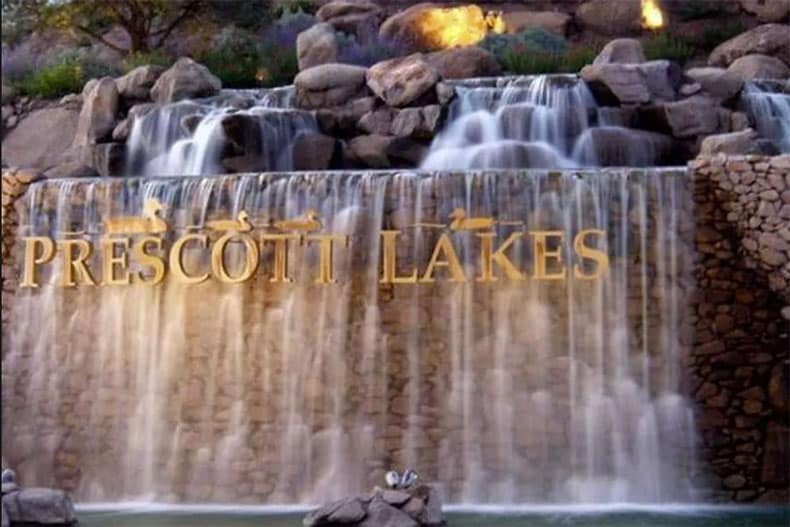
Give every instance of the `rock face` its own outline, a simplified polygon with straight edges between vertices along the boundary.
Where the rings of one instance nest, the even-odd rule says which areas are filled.
[[[296,105],[301,108],[308,109],[325,108],[343,105],[351,99],[364,96],[367,69],[363,67],[333,63],[318,66],[302,71],[295,77],[294,82],[296,93]]]
[[[744,85],[744,81],[740,75],[722,68],[706,67],[701,68],[693,68],[686,71],[686,75],[701,85],[703,91],[712,96],[723,101],[727,101],[736,97],[741,91]]]
[[[313,527],[346,525],[361,527],[437,527],[446,525],[442,510],[441,498],[435,488],[427,485],[418,486],[398,491],[376,489],[370,495],[346,498],[323,506],[309,513],[302,522],[305,527]]]
[[[189,58],[185,57],[180,59],[172,66],[161,74],[151,89],[151,98],[156,102],[162,104],[192,98],[206,97],[216,95],[220,90],[222,86],[220,79],[215,76],[204,66]]]
[[[581,71],[581,78],[589,83],[591,88],[597,97],[607,102],[618,102],[622,104],[643,104],[652,100],[671,101],[676,98],[676,93],[682,81],[682,72],[676,64],[668,61],[650,61],[640,64],[629,64],[607,63],[585,66]]]
[[[151,89],[161,74],[165,71],[164,67],[156,65],[143,65],[132,70],[125,75],[116,79],[116,83],[119,94],[122,98],[128,101],[147,101],[150,97]]]
[[[619,64],[639,64],[646,61],[641,41],[634,39],[623,38],[610,41],[603,49],[594,60],[593,65],[608,64],[618,63]]]
[[[759,54],[772,56],[790,65],[790,39],[786,38],[790,30],[790,25],[774,24],[765,24],[737,36],[721,44],[713,50],[709,58],[709,65],[714,66],[727,67],[740,57],[753,54]]]
[[[304,70],[318,65],[337,62],[338,48],[338,44],[334,27],[327,23],[319,23],[300,33],[297,38],[297,52],[299,71]]]
[[[790,3],[785,0],[738,0],[743,10],[751,14],[755,15],[760,22],[780,22],[786,19],[790,14]]]
[[[720,129],[720,118],[716,101],[704,95],[698,95],[680,101],[669,103],[663,106],[664,115],[674,137],[681,138],[687,138],[714,133]]]
[[[114,79],[107,77],[87,82],[83,90],[83,104],[74,138],[73,145],[80,147],[95,144],[109,138],[115,126],[119,105],[119,93]]]
[[[70,525],[75,524],[77,520],[71,498],[63,491],[44,488],[26,488],[8,494],[4,494],[2,498],[3,507],[11,524],[54,525]]]
[[[746,128],[748,129],[737,132],[723,134],[711,135],[705,138],[702,142],[700,153],[701,156],[708,156],[717,154],[740,155],[752,154],[757,153],[758,147],[756,143],[757,134],[752,128]]]
[[[317,18],[332,25],[336,30],[355,35],[359,40],[363,40],[376,29],[384,17],[384,10],[376,3],[365,0],[356,1],[350,0],[334,0],[322,6],[316,13]]]
[[[518,10],[504,13],[502,17],[505,23],[507,33],[517,33],[531,29],[542,29],[563,37],[567,35],[570,22],[572,18],[569,14],[556,11],[524,11]]]
[[[434,50],[430,43],[426,41],[423,37],[416,29],[418,20],[423,16],[425,11],[441,7],[439,4],[427,3],[420,3],[398,12],[386,19],[381,26],[379,30],[379,37],[382,41],[391,43],[411,52],[422,52]]]
[[[577,8],[575,18],[583,27],[605,35],[619,35],[637,32],[641,29],[641,7],[640,0],[620,0],[613,2],[606,0],[591,0],[584,3]]]
[[[327,170],[331,168],[339,168],[339,161],[341,157],[337,140],[335,138],[321,134],[306,134],[299,137],[295,142],[293,148],[293,166],[294,170],[306,170],[310,171],[323,170]]]
[[[741,57],[732,62],[727,71],[737,75],[746,82],[755,79],[786,79],[790,73],[790,69],[785,63],[778,59],[770,56],[757,54],[752,54]]]
[[[393,59],[377,63],[368,70],[366,78],[368,87],[389,106],[396,107],[402,107],[414,102],[424,94],[432,90],[440,79],[438,72],[431,65],[426,62],[421,54],[414,54],[406,57]]]
[[[451,79],[471,78],[501,75],[501,68],[497,60],[492,53],[477,46],[466,47],[449,49],[427,54],[424,58],[426,62],[434,68],[442,78]]]
[[[76,132],[80,114],[80,105],[71,104],[59,104],[32,111],[19,121],[16,126],[5,134],[2,145],[4,163],[11,166],[27,167],[42,170],[52,167],[62,161],[63,154],[70,148]]]

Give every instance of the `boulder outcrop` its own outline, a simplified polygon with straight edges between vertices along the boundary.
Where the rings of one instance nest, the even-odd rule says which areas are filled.
[[[776,24],[764,24],[730,39],[716,47],[710,55],[708,63],[712,66],[727,67],[737,59],[747,55],[758,54],[772,56],[782,61],[786,64],[790,64],[790,39],[788,35],[790,31],[790,25]]]
[[[436,69],[427,62],[422,54],[417,53],[409,56],[380,62],[371,67],[367,72],[366,78],[368,87],[382,100],[391,107],[403,107],[415,102],[423,95],[433,90],[440,79],[440,76]]]
[[[334,27],[328,23],[319,23],[304,31],[299,34],[296,42],[299,71],[304,70],[318,65],[337,62],[338,48],[338,43]]]
[[[162,104],[192,98],[206,97],[216,95],[220,90],[222,86],[220,79],[213,75],[204,65],[200,64],[189,58],[185,57],[180,59],[172,66],[161,74],[152,87],[150,95],[155,102]]]
[[[340,106],[352,99],[362,97],[366,95],[365,85],[367,68],[344,64],[331,63],[317,66],[302,71],[295,77],[294,82],[296,93],[296,105],[301,108],[312,109]]]

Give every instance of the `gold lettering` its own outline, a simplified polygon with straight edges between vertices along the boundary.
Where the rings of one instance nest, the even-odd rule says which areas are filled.
[[[86,264],[93,252],[93,247],[87,240],[79,239],[61,240],[57,242],[59,247],[63,252],[63,260],[64,264],[61,283],[62,287],[75,287],[81,281],[87,284],[95,286],[96,282],[89,269]],[[72,248],[78,248],[79,253],[75,258]],[[75,274],[78,278],[75,281]]]
[[[447,267],[450,274],[450,281],[455,282],[466,282],[463,270],[451,241],[447,234],[442,234],[439,239],[435,247],[428,266],[420,282],[427,283],[434,282],[433,274],[436,267]],[[441,254],[445,254],[444,259],[440,259]]]
[[[310,235],[305,238],[308,244],[313,241],[319,242],[319,273],[315,283],[320,284],[329,284],[336,283],[333,272],[334,241],[344,242],[347,246],[349,240],[348,236],[326,235]]]
[[[581,265],[577,264],[574,267],[574,277],[578,279],[587,280],[591,280],[600,278],[608,271],[609,265],[609,259],[606,252],[598,249],[587,246],[584,242],[587,235],[596,235],[601,237],[605,237],[605,231],[596,229],[587,229],[579,232],[574,239],[574,251],[580,258],[594,261],[597,265],[595,271],[591,274],[584,274]]]
[[[221,282],[234,284],[244,282],[253,276],[257,269],[259,264],[259,250],[257,245],[250,236],[231,231],[222,236],[214,245],[211,254],[212,270],[214,274]],[[245,247],[245,265],[240,275],[236,277],[232,277],[227,270],[224,256],[227,245],[233,237],[238,237]]]
[[[534,278],[538,280],[562,280],[566,278],[566,269],[563,265],[562,260],[562,241],[565,234],[561,231],[534,231],[530,233],[534,238],[534,263],[535,265]],[[555,271],[550,273],[547,271],[549,259],[553,259],[561,266],[561,271]],[[556,250],[548,250],[547,245],[547,240],[550,236],[559,238]]]
[[[480,238],[481,246],[481,273],[477,280],[479,282],[496,282],[498,279],[493,272],[494,263],[498,264],[502,269],[508,279],[518,281],[525,280],[525,277],[504,254],[516,240],[520,239],[523,233],[519,232],[512,233],[502,245],[494,252],[492,246],[496,234],[492,232],[476,234]]]
[[[37,266],[51,262],[55,255],[55,245],[52,239],[48,237],[28,237],[24,238],[25,244],[24,269],[23,279],[20,285],[21,288],[39,288]],[[41,247],[41,253],[37,254],[37,247]]]
[[[103,259],[103,285],[130,285],[131,279],[128,269],[128,252],[131,242],[130,238],[112,238],[106,237],[102,239]],[[123,249],[122,254],[116,256],[115,245],[120,245]],[[115,279],[115,272],[117,266],[124,274],[119,278]]]
[[[288,242],[298,240],[300,235],[288,234],[265,234],[261,236],[262,243],[273,242],[274,246],[274,264],[273,275],[269,282],[273,283],[289,283],[294,281],[288,275]]]
[[[417,283],[418,279],[417,268],[412,269],[411,273],[406,276],[397,276],[397,254],[396,241],[401,232],[397,230],[381,230],[382,248],[382,275],[380,283],[391,283],[396,284]]]
[[[208,272],[201,275],[188,275],[184,267],[183,260],[183,252],[185,245],[191,241],[197,241],[205,248],[208,242],[207,234],[187,234],[178,239],[173,245],[170,252],[170,268],[177,279],[182,282],[188,284],[197,284],[208,280],[209,276]]]
[[[154,244],[156,251],[161,251],[163,242],[161,238],[153,236],[147,236],[137,241],[133,247],[133,256],[136,262],[142,265],[151,267],[154,272],[153,276],[148,280],[142,271],[138,272],[138,277],[140,282],[147,285],[156,285],[162,282],[166,274],[166,268],[164,260],[162,257],[146,252],[146,246],[150,244]]]

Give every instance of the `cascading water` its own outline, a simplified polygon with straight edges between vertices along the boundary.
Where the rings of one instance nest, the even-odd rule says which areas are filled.
[[[313,113],[293,109],[293,87],[257,91],[227,91],[218,96],[207,99],[184,101],[153,108],[134,119],[127,144],[128,176],[206,175],[229,172],[235,161],[241,161],[245,171],[291,170],[294,143],[300,135],[317,130]]]
[[[754,81],[747,84],[742,95],[742,100],[759,134],[773,143],[781,153],[790,153],[790,92],[783,83],[770,81]]]
[[[441,173],[316,173],[43,182],[32,185],[21,222],[22,235],[83,236],[98,243],[103,219],[139,214],[145,199],[155,197],[165,206],[166,244],[216,218],[234,218],[244,209],[258,230],[273,219],[294,218],[314,208],[326,233],[351,235],[349,248],[337,247],[334,260],[336,284],[315,285],[317,244],[290,244],[291,283],[271,283],[272,249],[262,247],[259,274],[244,284],[220,284],[214,279],[189,287],[169,278],[159,285],[58,288],[58,265],[44,269],[41,288],[19,291],[3,357],[3,453],[24,480],[73,488],[78,501],[134,499],[261,503],[314,502],[380,486],[385,469],[412,466],[426,481],[439,481],[450,502],[672,502],[693,500],[693,415],[681,384],[679,328],[687,282],[683,218],[688,206],[682,171],[650,169],[551,173],[544,171]],[[607,232],[599,247],[608,254],[612,265],[604,279],[547,281],[533,280],[534,250],[527,234],[507,254],[526,279],[477,282],[480,241],[474,233],[430,228],[460,206],[473,216],[496,218],[497,246],[516,231],[553,230],[564,234],[561,251],[572,255],[575,232],[593,227]],[[381,284],[381,229],[400,229],[398,275],[408,275],[411,265],[423,272],[441,232],[447,232],[463,266],[466,282],[450,282],[443,267],[432,284]],[[192,245],[183,258],[191,274],[208,265],[208,253]],[[241,244],[231,244],[227,257],[231,269],[243,261]],[[88,265],[100,270],[98,250]]]
[[[672,139],[660,134],[626,128],[621,111],[617,108],[599,107],[586,85],[574,75],[545,75],[532,77],[514,77],[461,81],[456,84],[457,100],[453,103],[446,128],[436,139],[421,167],[428,170],[492,168],[557,168],[603,166],[655,166],[673,162],[674,145]]]

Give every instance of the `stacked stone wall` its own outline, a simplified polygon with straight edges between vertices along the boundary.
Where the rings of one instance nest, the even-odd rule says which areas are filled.
[[[790,440],[788,421],[788,344],[790,289],[790,156],[773,157],[700,158],[689,164],[695,188],[697,261],[695,266],[696,292],[692,297],[690,322],[694,324],[694,344],[689,366],[691,392],[697,403],[702,455],[713,478],[712,485],[719,501],[755,501],[786,503],[788,499],[788,446]]]

